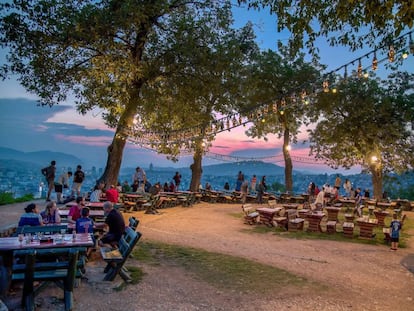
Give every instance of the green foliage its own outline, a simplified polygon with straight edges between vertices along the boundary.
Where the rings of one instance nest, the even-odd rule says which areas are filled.
[[[27,194],[23,196],[18,198],[14,198],[12,194],[8,192],[0,192],[0,205],[12,204],[15,203],[32,201],[34,198],[33,194]]]
[[[151,264],[164,264],[182,267],[186,271],[220,289],[233,290],[245,292],[250,292],[252,288],[256,291],[262,294],[267,294],[278,290],[282,290],[284,286],[289,285],[298,287],[298,291],[302,290],[305,286],[309,286],[309,281],[284,270],[237,257],[216,253],[209,252],[198,249],[154,242],[146,242],[140,244],[139,249],[133,252],[133,257],[141,261]],[[322,287],[320,284],[312,284],[315,288]]]
[[[369,1],[343,1],[331,0],[317,1],[287,0],[239,0],[238,3],[248,3],[249,7],[256,9],[265,8],[270,8],[271,13],[276,16],[278,33],[287,29],[292,35],[288,42],[293,54],[305,46],[313,55],[317,55],[318,51],[314,44],[315,40],[319,37],[326,37],[331,45],[342,45],[349,46],[353,51],[364,46],[376,47],[396,38],[405,30],[413,27],[414,15],[414,8],[411,1],[401,0]]]
[[[283,193],[287,190],[286,189],[285,185],[282,184],[278,182],[275,182],[270,185],[270,189],[277,192]]]

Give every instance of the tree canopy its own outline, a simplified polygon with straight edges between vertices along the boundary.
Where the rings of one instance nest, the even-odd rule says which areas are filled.
[[[239,0],[239,3],[247,3],[249,7],[255,9],[270,8],[270,12],[277,18],[277,31],[287,29],[292,35],[289,41],[291,49],[294,54],[305,46],[314,56],[318,52],[314,45],[315,40],[319,37],[326,37],[331,45],[342,45],[349,46],[353,51],[365,46],[376,48],[393,40],[399,36],[406,30],[412,28],[414,24],[414,6],[412,1],[403,0],[365,1],[335,0],[314,1],[290,0]]]
[[[312,105],[316,112],[318,120],[314,129],[309,129],[311,153],[315,154],[317,158],[326,160],[329,166],[349,168],[355,165],[359,165],[373,175],[374,195],[379,199],[381,195],[382,179],[383,173],[392,172],[402,172],[414,168],[414,93],[413,74],[397,72],[391,75],[387,81],[371,78],[350,78],[343,80],[336,88],[336,92],[322,92],[317,100]]]

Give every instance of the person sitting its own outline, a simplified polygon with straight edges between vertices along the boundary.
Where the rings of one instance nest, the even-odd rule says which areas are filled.
[[[362,209],[363,205],[361,189],[359,188],[357,188],[355,194],[355,204],[354,215],[355,213],[360,217],[362,217]]]
[[[43,224],[42,218],[38,211],[37,205],[35,203],[31,203],[25,207],[25,213],[21,215],[18,225],[19,227],[24,226],[42,226]]]
[[[102,191],[98,185],[96,185],[90,196],[90,202],[100,202],[101,197],[102,195]]]
[[[93,220],[89,217],[89,208],[87,207],[83,207],[81,211],[81,218],[77,219],[76,221],[76,225],[75,227],[76,233],[87,233],[91,234],[94,246],[92,247],[88,247],[86,253],[87,258],[90,258],[89,257],[92,252],[94,247],[95,247],[96,241],[95,237],[93,234],[94,224]]]
[[[127,193],[131,192],[132,189],[127,180],[125,180],[122,186],[122,191],[123,193]]]
[[[76,232],[79,233],[93,233],[94,222],[93,221],[90,217],[89,219],[89,212],[90,212],[88,207],[83,207],[81,211],[81,216],[80,218],[76,220]]]
[[[68,222],[74,224],[77,222],[75,221],[81,217],[81,209],[84,205],[83,201],[83,197],[77,197],[76,200],[76,204],[71,207],[68,214]]]
[[[57,224],[61,223],[61,219],[57,208],[56,203],[55,201],[51,201],[49,202],[48,202],[45,208],[45,210],[40,213],[42,220],[44,224]]]
[[[113,203],[107,200],[103,205],[104,212],[106,216],[105,223],[108,228],[108,232],[103,235],[99,242],[100,247],[106,244],[113,246],[117,244],[121,238],[125,231],[125,223],[123,217],[117,210],[113,208]]]
[[[111,202],[114,203],[118,203],[119,196],[119,192],[118,191],[114,185],[111,185],[109,189],[107,189],[105,193],[106,195],[106,199]]]

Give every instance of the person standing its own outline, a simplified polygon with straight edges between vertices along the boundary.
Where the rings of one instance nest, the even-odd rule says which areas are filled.
[[[401,228],[402,228],[401,223],[397,218],[397,213],[393,214],[393,220],[391,221],[390,228],[391,246],[391,250],[396,251],[398,248],[399,239],[399,235]]]
[[[345,179],[344,185],[343,186],[345,190],[347,198],[351,198],[351,193],[352,185],[349,179]]]
[[[247,180],[247,179],[243,181],[240,189],[241,191],[241,198],[242,204],[245,204],[247,199],[248,190],[249,186],[249,184]]]
[[[56,173],[56,162],[57,161],[53,160],[48,167],[43,168],[41,171],[41,173],[45,176],[48,186],[48,190],[47,194],[46,201],[50,201],[50,195],[54,188],[54,181]]]
[[[76,196],[75,195],[79,197],[81,194],[81,187],[85,177],[85,175],[82,169],[81,165],[78,165],[76,170],[74,174],[73,180],[72,193],[72,197]]]
[[[263,195],[265,192],[266,191],[265,176],[263,176],[263,177],[259,184],[257,188],[257,198],[256,196],[257,203],[262,204],[263,202]]]
[[[181,173],[180,175],[178,171],[177,171],[174,176],[173,178],[175,183],[175,190],[178,191],[179,189],[179,188],[181,181]]]
[[[250,188],[252,192],[255,192],[256,191],[256,187],[257,179],[256,175],[253,175],[253,176],[250,183]]]
[[[63,204],[62,196],[63,190],[69,188],[69,180],[72,175],[72,172],[68,171],[69,172],[65,172],[60,175],[59,176],[57,181],[55,185],[55,191],[57,195],[57,204]]]
[[[336,177],[335,181],[334,186],[338,191],[338,193],[341,185],[341,179],[338,173],[336,176]]]
[[[146,173],[145,172],[142,168],[138,167],[137,167],[135,172],[133,176],[133,182],[138,182],[138,187],[137,192],[145,192]]]

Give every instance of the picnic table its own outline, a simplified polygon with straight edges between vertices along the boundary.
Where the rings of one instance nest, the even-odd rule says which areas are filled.
[[[261,222],[266,225],[270,227],[271,226],[273,226],[273,219],[275,215],[281,211],[281,208],[274,208],[260,207],[255,210],[259,213],[260,221]]]
[[[312,212],[314,213],[310,213],[306,214],[306,220],[308,221],[309,225],[307,230],[310,232],[322,232],[322,230],[320,224],[322,219],[325,215],[325,213],[321,212]]]
[[[102,210],[90,210],[89,218],[90,217],[94,219],[99,218],[104,218],[104,211]],[[59,215],[63,218],[67,218],[69,213],[69,210],[59,210]]]
[[[373,228],[377,226],[378,224],[378,220],[376,219],[370,219],[367,217],[361,217],[356,220],[358,225],[360,229],[360,232],[359,236],[365,238],[372,238],[374,237],[373,232]]]
[[[385,221],[385,217],[389,215],[389,212],[385,211],[381,211],[377,210],[373,212],[375,213],[374,214],[378,222],[378,226],[383,226],[381,227],[385,226],[384,219]]]
[[[329,206],[325,208],[327,212],[328,221],[338,221],[338,215],[341,209],[340,207]]]
[[[298,209],[299,205],[299,204],[290,203],[287,203],[282,205],[285,209],[296,209],[294,210]]]
[[[377,202],[377,208],[378,206],[381,210],[385,211],[387,208],[391,207],[391,203],[385,202]]]

